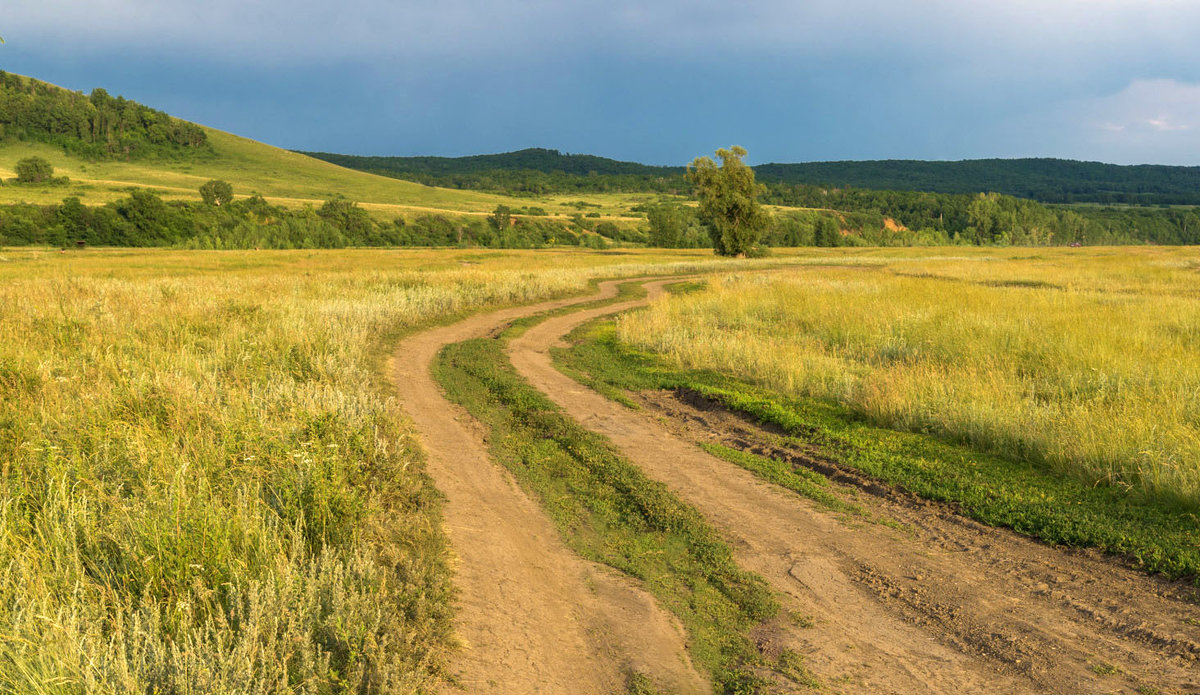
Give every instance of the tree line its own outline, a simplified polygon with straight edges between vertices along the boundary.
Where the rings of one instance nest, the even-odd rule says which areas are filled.
[[[130,159],[160,156],[180,156],[208,150],[207,135],[201,127],[172,117],[165,113],[124,98],[111,96],[103,89],[97,88],[87,95],[21,76],[0,71],[0,141],[24,140],[42,142],[62,147],[67,153],[88,159],[126,158]]]
[[[202,186],[202,202],[166,201],[151,191],[135,190],[128,197],[100,206],[87,206],[76,196],[51,205],[16,204],[0,206],[0,246],[55,246],[173,247],[199,249],[282,249],[413,246],[466,246],[492,248],[535,248],[553,245],[573,245],[603,249],[613,244],[645,242],[636,232],[632,236],[612,223],[577,216],[568,220],[516,215],[503,206],[488,217],[456,217],[434,214],[388,220],[375,219],[356,203],[344,198],[332,198],[319,206],[294,209],[274,205],[257,194],[235,199],[230,183],[214,180]]]

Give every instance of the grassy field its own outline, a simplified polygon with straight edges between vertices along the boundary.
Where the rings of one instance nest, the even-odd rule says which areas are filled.
[[[421,456],[381,374],[381,360],[402,333],[477,309],[581,291],[592,278],[691,269],[713,258],[706,253],[394,251],[224,252],[0,250],[0,454],[0,692],[199,692],[216,693],[426,691],[439,684],[450,644],[447,567],[436,494],[423,474]]]
[[[0,691],[33,693],[195,690],[216,693],[429,690],[439,684],[451,651],[449,577],[436,493],[422,472],[422,457],[380,371],[390,346],[403,333],[480,309],[582,291],[593,278],[693,270],[712,262],[711,252],[402,250],[294,252],[58,251],[0,249],[0,612]],[[664,385],[686,365],[718,368],[684,380],[780,426],[820,426],[839,457],[921,494],[956,500],[985,521],[1146,557],[1145,565],[1183,574],[1196,571],[1195,524],[1171,509],[1195,510],[1196,498],[1196,255],[1168,249],[1064,250],[972,250],[952,258],[915,250],[818,251],[718,266],[731,271],[800,262],[808,268],[715,276],[706,289],[674,297],[620,321],[621,338],[661,354],[628,353],[612,327],[585,364],[610,364],[613,387]],[[604,449],[543,411],[534,398],[510,383],[512,400],[479,408],[493,427],[521,426],[530,441],[553,429],[567,448]],[[492,354],[474,344],[458,357],[479,375],[505,382]],[[781,483],[819,498],[819,489],[750,461]],[[663,584],[687,608],[687,593],[709,581],[699,570],[690,586]],[[563,502],[576,520],[593,518],[584,497]],[[612,548],[579,548],[600,558]]]
[[[238,196],[256,192],[275,203],[295,207],[319,203],[339,194],[361,203],[364,208],[382,217],[413,216],[429,212],[479,215],[488,214],[500,204],[512,207],[539,206],[552,215],[597,212],[608,218],[628,218],[630,207],[658,197],[652,194],[592,194],[520,198],[470,191],[438,188],[342,168],[326,162],[213,129],[206,129],[214,154],[186,160],[88,161],[64,154],[60,148],[37,143],[13,142],[0,144],[0,179],[12,179],[17,160],[34,155],[46,158],[55,166],[56,175],[69,177],[68,185],[0,185],[0,204],[17,202],[56,203],[66,196],[79,196],[86,204],[102,204],[128,195],[129,187],[151,188],[167,199],[199,200],[198,187],[212,178],[231,181]]]
[[[713,283],[708,291],[669,299],[620,322],[618,336],[630,345],[666,356],[672,364],[730,374],[787,395],[817,397],[848,406],[878,425],[898,430],[934,434],[990,452],[1032,461],[1047,470],[1069,473],[1085,483],[1113,486],[1135,497],[1200,510],[1200,306],[1195,292],[1200,255],[1190,249],[1009,250],[955,257],[912,255],[883,265],[785,271],[769,276],[727,276]]]

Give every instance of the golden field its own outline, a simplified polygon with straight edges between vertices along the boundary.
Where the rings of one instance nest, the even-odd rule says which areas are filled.
[[[1119,486],[1139,495],[1196,509],[1200,502],[1200,253],[1191,248],[1144,248],[984,250],[855,254],[864,262],[858,267],[815,267],[764,274],[730,274],[710,283],[708,291],[670,298],[620,321],[618,335],[634,346],[665,355],[677,366],[715,369],[788,394],[836,400],[889,428],[932,433],[1076,475],[1087,481]]]
[[[66,693],[91,692],[305,693],[431,690],[441,682],[447,652],[451,649],[449,579],[436,492],[423,474],[422,457],[381,373],[381,363],[400,334],[467,312],[582,291],[596,277],[684,271],[715,263],[710,252],[497,252],[447,251],[191,252],[114,250],[75,252],[0,249],[0,657],[0,692]],[[745,262],[748,268],[780,261]]]

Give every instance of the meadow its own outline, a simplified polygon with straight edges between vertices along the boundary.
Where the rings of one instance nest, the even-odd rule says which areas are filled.
[[[713,263],[710,252],[588,252],[357,251],[285,252],[53,251],[0,249],[0,556],[0,691],[42,693],[190,691],[212,693],[427,691],[440,684],[451,649],[449,573],[436,493],[423,473],[421,455],[380,366],[397,338],[408,331],[478,310],[583,291],[594,277],[689,271]]]
[[[60,147],[34,142],[0,142],[0,179],[13,179],[17,160],[36,155],[51,161],[57,175],[69,178],[67,185],[0,185],[0,203],[57,203],[67,196],[76,196],[91,206],[127,197],[131,188],[149,188],[165,199],[199,201],[198,188],[211,178],[231,181],[238,197],[257,193],[273,203],[289,207],[318,206],[325,200],[341,195],[355,201],[380,218],[409,217],[430,212],[461,215],[487,215],[500,205],[518,208],[525,206],[541,207],[550,216],[593,213],[626,222],[631,208],[659,197],[650,193],[610,194],[592,193],[522,197],[435,187],[343,168],[323,161],[210,128],[204,128],[213,152],[180,159],[110,160],[87,160],[67,154]]]
[[[1200,507],[1200,309],[1195,291],[1200,254],[1180,248],[1110,248],[1106,249],[994,250],[988,253],[903,255],[881,263],[878,255],[858,267],[809,268],[765,274],[732,274],[710,282],[706,291],[671,298],[620,320],[616,335],[627,344],[661,356],[677,368],[714,370],[785,395],[825,399],[848,407],[875,425],[897,430],[929,434],[1127,492],[1133,498],[1194,511]]]

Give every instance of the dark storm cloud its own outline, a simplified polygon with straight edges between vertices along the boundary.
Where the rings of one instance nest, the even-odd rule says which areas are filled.
[[[286,146],[377,153],[466,153],[538,145],[670,163],[734,142],[746,144],[756,160],[1047,155],[1125,161],[1200,162],[1200,143],[1190,119],[1200,74],[1200,50],[1191,35],[1200,23],[1200,4],[1175,0],[827,2],[477,2],[231,2],[17,0],[6,7],[0,31],[10,42],[0,50],[3,67],[86,89],[99,84],[197,120]]]

